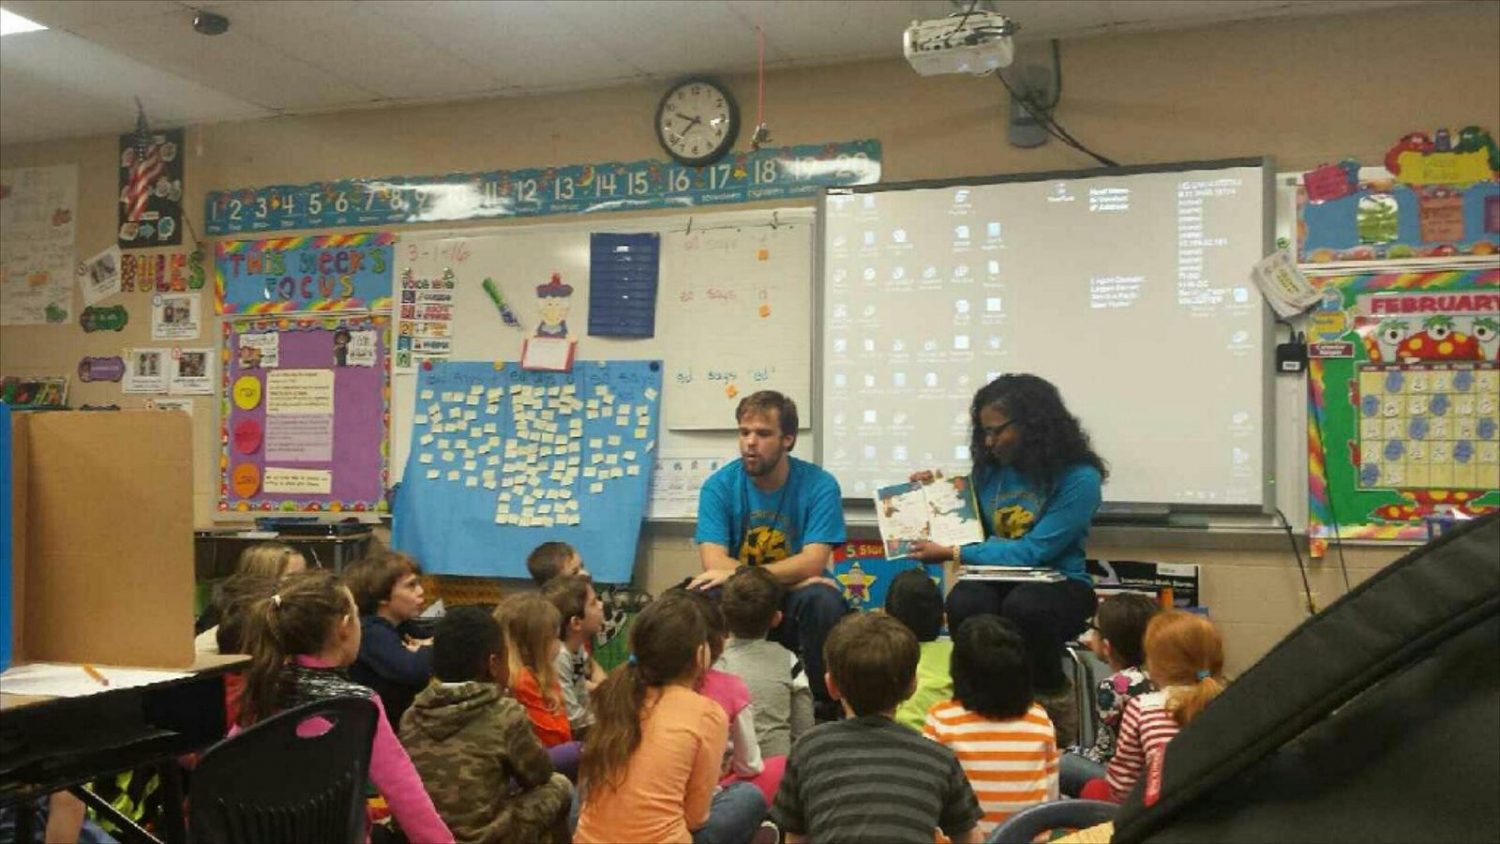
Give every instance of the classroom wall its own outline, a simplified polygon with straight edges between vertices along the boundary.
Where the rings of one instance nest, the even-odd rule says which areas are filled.
[[[1299,169],[1350,156],[1376,165],[1396,138],[1409,131],[1475,124],[1500,132],[1500,2],[1475,2],[1399,8],[1350,16],[1239,23],[1197,30],[1096,37],[1063,42],[1064,96],[1057,116],[1075,136],[1125,165],[1270,154],[1279,170]],[[205,190],[352,177],[408,175],[662,157],[649,127],[663,85],[653,84],[567,94],[337,113],[189,128],[184,203],[196,222]],[[1008,100],[996,80],[950,76],[922,78],[899,59],[768,73],[765,109],[777,143],[804,143],[872,137],[881,140],[886,181],[1089,167],[1092,160],[1055,142],[1033,150],[1014,149],[1004,140]],[[1231,672],[1245,668],[1300,618],[1300,582],[1283,537],[1249,543],[1228,534],[1167,542],[1116,531],[1096,534],[1092,555],[1205,563],[1205,600],[1227,632]],[[116,229],[116,137],[110,136],[0,148],[0,167],[75,163],[79,165],[78,258],[109,246]],[[19,374],[73,372],[81,356],[116,354],[127,344],[149,345],[148,296],[124,293],[132,322],[122,334],[84,334],[75,327],[9,327],[0,334],[0,371]],[[656,589],[695,569],[696,556],[683,526],[656,526],[644,533],[638,580]],[[216,399],[195,399],[195,520],[205,526],[215,518],[218,456]],[[121,396],[117,384],[73,384],[72,402],[142,406],[143,396]],[[1350,577],[1360,580],[1402,553],[1399,548],[1349,550]],[[1325,602],[1343,591],[1337,564],[1324,561],[1313,568],[1314,590]],[[742,74],[727,79],[746,109],[755,102],[754,77]],[[1045,45],[1030,45],[1021,60],[1045,61]]]

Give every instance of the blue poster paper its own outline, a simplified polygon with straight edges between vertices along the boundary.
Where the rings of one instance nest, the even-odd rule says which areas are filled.
[[[868,139],[848,142],[768,148],[731,155],[716,164],[695,169],[662,159],[424,176],[345,180],[299,185],[283,185],[208,192],[205,202],[206,231],[213,235],[498,218],[508,218],[665,208],[677,208],[814,196],[821,187],[870,184],[880,181],[880,142]]]
[[[660,361],[580,361],[568,373],[523,371],[516,364],[434,361],[419,372],[408,462],[394,504],[393,544],[435,574],[528,578],[524,561],[530,550],[545,541],[562,540],[576,547],[594,578],[603,583],[628,583],[631,578],[641,523],[645,516],[658,429],[662,373]]]
[[[659,273],[660,235],[656,233],[638,234],[618,234],[596,233],[590,238],[590,282],[588,334],[595,336],[653,338]]]

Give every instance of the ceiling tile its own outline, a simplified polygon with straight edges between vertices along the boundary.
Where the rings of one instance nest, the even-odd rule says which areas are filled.
[[[661,78],[708,72],[754,68],[758,56],[754,29],[724,3],[684,3],[671,0],[640,0],[628,4],[605,0],[582,0],[554,4],[556,13],[570,21],[581,40],[616,57],[646,76]]]
[[[270,116],[267,111],[206,86],[148,66],[66,32],[52,31],[6,37],[0,71],[0,142],[10,143],[93,134],[111,134],[132,130],[136,119],[135,96],[139,96],[153,125],[166,126]],[[57,55],[67,55],[67,62],[56,61]]]
[[[865,0],[834,0],[810,3],[799,0],[730,0],[728,5],[743,19],[753,25],[759,23],[764,26],[768,50],[767,63],[802,65],[881,57],[896,58],[901,57],[904,32],[913,21],[947,17],[956,8],[946,0],[893,0],[889,2],[869,2]]]
[[[572,20],[559,15],[551,2],[460,2],[441,4],[388,0],[369,0],[360,7],[447,50],[482,70],[504,89],[515,91],[603,86],[639,76],[638,71],[615,55],[597,48],[578,33]]]
[[[263,2],[246,4],[227,10],[232,31],[326,71],[331,75],[391,99],[410,99],[465,96],[502,87],[494,76],[448,50],[443,38],[429,38],[360,4],[346,0],[339,2],[296,3],[290,2]]]
[[[144,63],[195,80],[240,99],[275,110],[304,110],[366,103],[379,98],[378,93],[328,73],[273,45],[258,43],[233,26],[221,36],[203,36],[191,30],[192,11],[128,20],[82,28],[77,32],[84,37]]]
[[[52,28],[74,30],[79,27],[183,11],[185,5],[175,0],[5,0],[4,5],[6,9]]]

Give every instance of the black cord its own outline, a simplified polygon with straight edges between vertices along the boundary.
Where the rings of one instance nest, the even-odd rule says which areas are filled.
[[[1045,130],[1064,144],[1088,155],[1104,166],[1111,167],[1119,167],[1118,162],[1095,152],[1077,140],[1050,116],[1033,104],[1028,97],[1023,96],[1014,89],[1001,73],[997,71],[995,75],[1005,87],[1014,101],[1018,102]]]
[[[1281,521],[1296,559],[1304,589],[1306,601],[1305,606],[1310,616],[1316,614],[1314,601],[1306,569],[1298,547],[1289,521],[1278,506],[1275,511]]]
[[[1327,476],[1331,471],[1327,444],[1321,424],[1320,413],[1315,410],[1309,416],[1316,432],[1325,472],[1325,487],[1329,512],[1329,519],[1333,530],[1335,543],[1338,553],[1341,572],[1347,595],[1352,589],[1342,543],[1331,481]]]
[[[944,39],[950,38],[954,34],[960,31],[977,6],[979,0],[971,0],[970,4],[960,17],[958,22],[955,26],[947,35],[943,36]]]

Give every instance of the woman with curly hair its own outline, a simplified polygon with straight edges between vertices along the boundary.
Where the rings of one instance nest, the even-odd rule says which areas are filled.
[[[960,566],[1007,566],[1051,568],[1064,576],[1058,583],[1027,583],[960,580],[950,592],[946,604],[949,629],[956,631],[968,617],[993,613],[1016,623],[1025,639],[1034,690],[1052,715],[1062,747],[1076,735],[1078,716],[1062,666],[1064,641],[1083,630],[1097,603],[1085,564],[1085,545],[1091,521],[1101,501],[1101,485],[1109,472],[1076,418],[1068,411],[1055,385],[1032,374],[1005,374],[978,390],[971,405],[973,481],[986,538],[984,542],[952,547],[923,542],[915,555],[925,562],[952,560]],[[930,472],[912,475],[913,480],[930,480]]]

